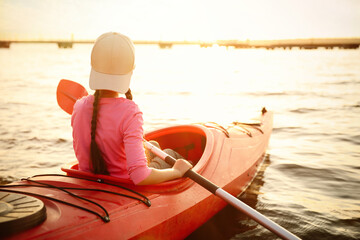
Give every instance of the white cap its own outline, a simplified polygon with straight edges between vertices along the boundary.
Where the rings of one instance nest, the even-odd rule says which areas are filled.
[[[134,46],[131,40],[126,36],[119,33],[111,32],[102,35],[95,41],[91,55],[91,69],[89,85],[92,90],[110,90],[121,93],[125,93],[129,90],[130,81],[135,64]]]

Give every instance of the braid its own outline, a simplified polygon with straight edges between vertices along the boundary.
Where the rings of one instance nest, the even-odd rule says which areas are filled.
[[[125,94],[126,98],[130,100],[134,99],[133,98],[130,88],[129,89]]]
[[[97,118],[99,107],[98,103],[100,98],[100,91],[96,89],[94,96],[95,97],[93,105],[93,113],[91,123],[91,144],[90,149],[91,163],[90,167],[95,174],[108,174],[106,164],[103,158],[99,148],[95,140],[96,135],[97,119]]]

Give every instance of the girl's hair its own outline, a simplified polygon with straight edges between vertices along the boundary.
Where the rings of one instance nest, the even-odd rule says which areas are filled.
[[[130,100],[134,99],[133,98],[130,88],[129,88],[127,92],[125,94],[126,98]]]
[[[95,140],[96,135],[97,119],[99,108],[100,91],[96,90],[94,94],[93,113],[91,123],[91,142],[90,151],[91,163],[90,168],[94,174],[101,174],[108,175],[107,167],[103,157],[102,156],[101,152]],[[127,99],[132,100],[132,96],[130,88],[125,94]]]

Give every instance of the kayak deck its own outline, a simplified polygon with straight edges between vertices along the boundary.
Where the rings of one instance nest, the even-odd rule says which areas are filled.
[[[30,179],[38,181],[42,184],[48,184],[59,188],[47,187],[36,187],[39,183],[24,181],[11,185],[27,183],[33,187],[10,187],[9,190],[19,190],[54,198],[89,209],[98,215],[73,206],[40,197],[46,206],[47,218],[42,224],[25,231],[8,236],[9,239],[65,239],[94,238],[105,236],[109,239],[150,238],[155,239],[165,239],[170,237],[174,239],[183,239],[224,207],[226,203],[190,180],[185,178],[148,186],[135,186],[129,181],[103,175],[96,175],[78,170],[78,166],[75,164],[62,168],[69,177],[59,176],[38,176]],[[225,130],[218,127],[208,127],[197,125],[190,125],[176,126],[155,131],[147,134],[144,138],[159,141],[161,148],[173,148],[186,158],[195,163],[193,170],[216,184],[235,196],[243,192],[254,177],[263,159],[272,129],[272,113],[266,113],[261,116],[259,120],[261,124],[254,126],[244,126],[237,124]],[[61,189],[66,189],[83,198],[75,198]],[[88,199],[102,206],[100,207],[84,199]],[[126,188],[136,191],[142,195],[127,190]],[[146,205],[148,199],[151,203],[150,207]],[[110,221],[106,221],[106,215]]]

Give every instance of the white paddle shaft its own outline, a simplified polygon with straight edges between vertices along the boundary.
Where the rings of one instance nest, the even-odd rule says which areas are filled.
[[[266,217],[257,211],[247,205],[237,198],[225,191],[221,188],[218,188],[215,193],[215,195],[221,198],[234,207],[247,215],[257,222],[271,231],[276,234],[283,239],[296,240],[301,239],[296,236],[282,227]]]

